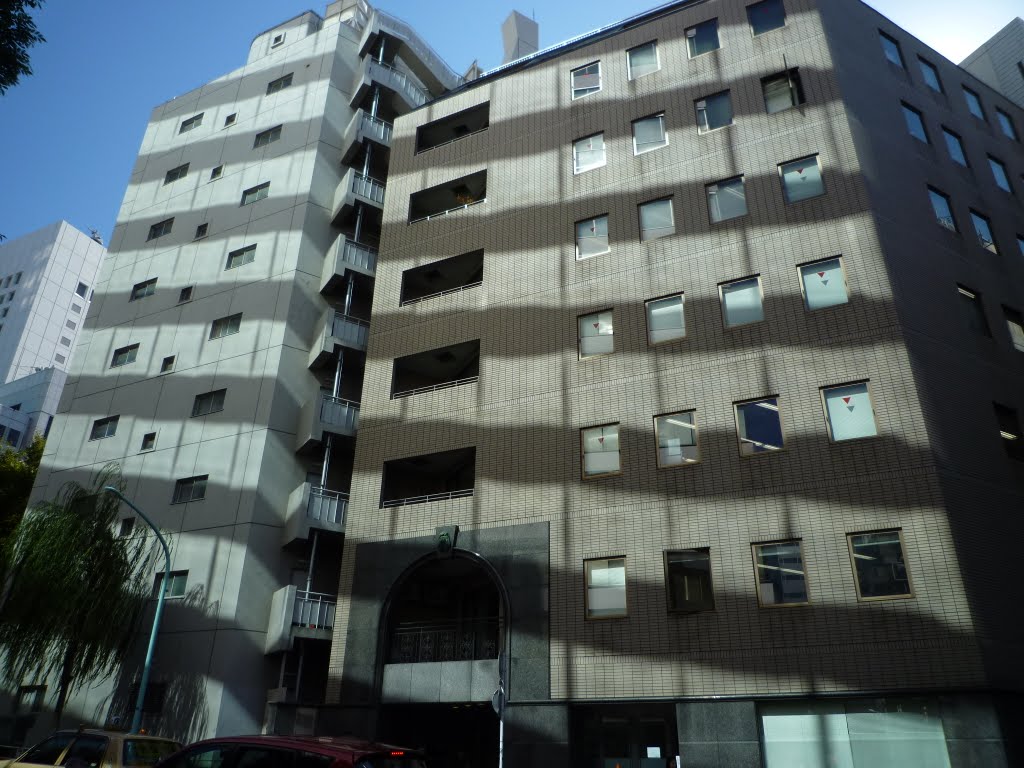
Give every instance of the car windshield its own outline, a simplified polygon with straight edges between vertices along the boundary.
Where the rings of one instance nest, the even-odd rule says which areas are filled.
[[[51,765],[55,765],[57,760],[73,739],[75,732],[59,732],[48,738],[27,752],[18,762],[23,763]]]
[[[180,749],[179,745],[175,742],[156,739],[126,739],[124,742],[122,763],[125,768],[136,766],[151,766]]]

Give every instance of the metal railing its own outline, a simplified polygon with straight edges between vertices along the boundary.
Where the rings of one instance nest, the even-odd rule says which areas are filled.
[[[326,425],[344,428],[353,431],[357,430],[359,411],[359,403],[323,393],[321,402],[320,417],[321,422]]]
[[[362,123],[361,127],[364,134],[369,135],[377,139],[380,143],[390,145],[394,125],[364,112],[362,114]]]
[[[369,59],[368,66],[368,72],[370,79],[378,82],[383,85],[387,86],[390,79],[402,92],[411,104],[415,107],[423,106],[429,99],[429,95],[417,85],[403,72],[387,64],[375,61]],[[380,75],[375,78],[373,70],[380,70]]]
[[[486,202],[487,198],[485,196],[479,200],[464,204],[419,218],[410,220],[410,224],[426,221],[444,216],[456,211],[462,210],[466,208]]]
[[[333,595],[302,590],[297,590],[292,617],[292,625],[309,629],[333,630],[336,607],[336,597]]]
[[[353,172],[353,178],[351,190],[354,194],[359,195],[380,204],[384,203],[385,185],[379,181],[361,173]]]
[[[326,331],[330,336],[339,340],[344,343],[356,348],[365,349],[367,343],[369,322],[335,311]]]
[[[497,617],[459,622],[400,623],[391,632],[388,663],[416,663],[484,660],[498,658],[500,623]]]
[[[400,302],[400,306],[403,306],[420,302],[425,300],[459,292],[478,287],[482,285],[482,281],[477,281],[465,285],[429,294],[412,299],[404,300]]]
[[[440,73],[445,78],[453,82],[452,88],[457,87],[465,82],[462,77],[455,72],[430,45],[417,34],[408,24],[394,16],[375,9],[374,14],[375,19],[384,27],[388,27],[392,35],[402,39],[424,64],[436,74]]]
[[[461,135],[443,142],[439,143],[423,149],[417,149],[415,153],[417,155],[426,153],[439,148],[484,132],[489,130],[489,125],[475,131]]]
[[[310,488],[306,511],[307,519],[315,521],[344,525],[349,496],[347,493],[332,491],[316,486]]]
[[[383,500],[381,506],[385,508],[416,504],[474,496],[474,488],[460,490],[417,496],[399,499]]]
[[[350,241],[347,238],[342,241],[341,252],[341,261],[371,271],[375,271],[378,255],[378,250],[370,246]]]
[[[423,393],[435,391],[467,384],[477,382],[480,376],[473,376],[457,380],[439,383],[434,385],[396,392],[391,395],[391,399],[403,398]]]

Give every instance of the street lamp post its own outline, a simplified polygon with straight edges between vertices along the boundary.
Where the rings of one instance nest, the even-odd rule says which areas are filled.
[[[169,587],[170,577],[170,553],[167,543],[157,527],[144,513],[112,486],[104,486],[103,491],[113,494],[126,504],[148,524],[157,537],[162,547],[165,558],[165,570],[154,616],[147,650],[133,717],[129,733],[134,734],[140,731],[144,700],[148,685],[154,651],[165,599],[166,592]]]

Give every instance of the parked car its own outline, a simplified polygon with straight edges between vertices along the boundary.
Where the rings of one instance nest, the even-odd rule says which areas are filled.
[[[59,731],[11,761],[0,762],[0,768],[17,768],[44,765],[72,768],[148,768],[181,749],[180,743],[169,739],[104,730],[84,729]]]
[[[422,754],[412,750],[345,737],[265,736],[217,738],[195,743],[159,763],[158,768],[428,768]]]

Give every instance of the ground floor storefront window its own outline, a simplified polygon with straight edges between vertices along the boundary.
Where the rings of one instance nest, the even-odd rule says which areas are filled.
[[[675,765],[678,752],[674,705],[625,704],[621,705],[599,705],[574,707],[572,715],[573,766],[577,768],[664,768]]]

